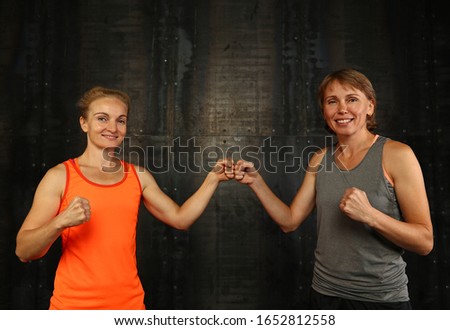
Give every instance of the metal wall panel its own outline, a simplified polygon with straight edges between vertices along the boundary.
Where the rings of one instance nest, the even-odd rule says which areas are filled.
[[[152,170],[162,190],[181,204],[202,182],[215,156],[244,156],[258,163],[269,185],[286,203],[290,203],[302,180],[309,152],[328,142],[315,96],[318,83],[328,71],[347,66],[362,70],[372,81],[377,92],[379,133],[409,144],[416,153],[423,168],[435,229],[435,249],[428,257],[421,257],[406,253],[412,302],[416,309],[446,309],[450,307],[449,233],[448,148],[450,71],[448,41],[450,19],[439,0],[404,3],[399,1],[251,0],[168,0],[40,1],[26,2],[2,0],[0,4],[1,42],[1,174],[0,263],[0,285],[0,309],[47,309],[59,253],[58,243],[40,260],[22,265],[14,255],[15,234],[27,213],[37,184],[49,168],[83,151],[85,139],[81,133],[74,104],[81,93],[97,84],[125,90],[133,97],[129,133],[123,147],[123,155]],[[306,307],[311,278],[315,240],[315,214],[297,231],[286,235],[273,223],[250,190],[233,181],[220,185],[203,216],[186,232],[177,231],[162,224],[142,208],[138,224],[137,255],[140,275],[146,292],[146,305],[152,309],[293,309]]]

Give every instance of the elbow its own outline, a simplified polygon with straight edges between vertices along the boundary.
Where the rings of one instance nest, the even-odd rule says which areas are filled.
[[[15,254],[21,262],[27,262],[28,260],[23,252],[22,250],[21,252],[20,245],[17,243],[16,242]]]
[[[38,259],[42,257],[46,254],[46,251],[38,255],[34,255],[26,251],[26,249],[20,247],[20,245],[17,245],[16,248],[15,253],[18,258],[21,262],[25,263]]]
[[[296,230],[300,225],[300,223],[296,221],[291,217],[285,217],[282,222],[278,222],[278,224],[280,228],[285,234],[290,233]]]
[[[280,227],[284,234],[290,233],[294,231],[299,227],[297,226],[280,226]]]
[[[426,238],[424,239],[425,243],[423,245],[422,250],[419,254],[423,256],[430,254],[434,247],[434,239],[433,230],[431,229],[427,231]]]
[[[427,236],[427,237],[423,239],[421,244],[416,246],[416,248],[412,251],[419,255],[422,256],[426,256],[430,254],[434,247],[434,239],[432,234],[428,235]]]
[[[30,261],[30,258],[26,258],[28,257],[23,253],[19,250],[21,249],[16,248],[15,253],[18,258],[21,262],[25,263]]]
[[[424,249],[426,248],[416,251],[417,254],[421,256],[425,256],[429,255],[432,250],[433,249]]]
[[[22,244],[20,239],[18,234],[18,236],[16,239],[16,243],[15,254],[21,262],[25,263],[31,260],[32,259],[30,255],[26,251],[24,244]]]
[[[434,242],[433,238],[432,238],[428,240],[417,253],[422,256],[426,256],[430,254],[434,247]]]
[[[15,254],[21,262],[27,262],[30,260],[29,256],[26,252],[26,250],[24,247],[24,243],[23,245],[21,237],[20,232],[19,232],[16,238],[16,241]]]
[[[27,263],[31,261],[31,260],[24,259],[19,257],[19,261],[23,263]]]
[[[193,223],[189,223],[184,221],[179,220],[181,221],[177,221],[167,222],[168,225],[173,228],[180,231],[187,231],[190,227],[192,224]]]
[[[16,255],[18,258],[22,263],[27,263],[41,258],[45,255],[32,256],[32,255],[21,254],[16,252]]]
[[[180,225],[174,225],[173,228],[180,231],[186,231],[188,230],[190,226]]]

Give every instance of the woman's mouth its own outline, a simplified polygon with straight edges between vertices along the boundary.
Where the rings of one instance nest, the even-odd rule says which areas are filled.
[[[352,120],[353,122],[353,118],[349,118],[347,119],[340,119],[336,120],[335,119],[336,123],[341,124],[347,124],[351,122]]]
[[[117,136],[115,135],[102,134],[102,136],[109,140],[116,140],[117,138]]]

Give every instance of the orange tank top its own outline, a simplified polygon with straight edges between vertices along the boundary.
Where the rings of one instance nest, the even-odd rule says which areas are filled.
[[[89,199],[91,210],[91,217],[89,221],[81,225],[68,228],[62,232],[62,253],[55,276],[54,291],[50,301],[50,309],[107,309],[111,310],[128,309],[145,309],[144,300],[144,292],[138,275],[136,259],[136,228],[142,189],[134,167],[127,163],[123,163],[125,170],[124,178],[119,182],[111,185],[102,185],[89,181],[82,173],[75,158],[64,162],[66,169],[66,186],[59,212],[63,211],[76,195]]]

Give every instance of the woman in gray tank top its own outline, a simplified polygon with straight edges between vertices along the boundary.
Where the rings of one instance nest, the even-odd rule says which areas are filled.
[[[318,98],[328,130],[336,136],[338,142],[332,147],[324,148],[312,157],[300,188],[289,206],[280,200],[267,185],[252,163],[242,160],[237,162],[235,168],[235,179],[249,186],[255,193],[268,213],[284,232],[294,231],[305,221],[313,210],[317,210],[317,242],[311,294],[311,309],[410,309],[405,263],[402,257],[404,249],[423,256],[429,254],[433,247],[433,231],[428,202],[421,168],[411,148],[405,144],[374,134],[375,123],[376,95],[371,83],[365,75],[353,69],[342,69],[326,76],[319,87]]]

